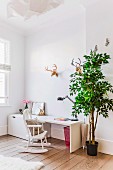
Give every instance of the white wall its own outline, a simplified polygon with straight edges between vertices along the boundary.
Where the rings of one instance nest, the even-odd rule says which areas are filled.
[[[43,29],[38,29],[37,33],[32,36],[27,37],[25,42],[26,46],[25,63],[25,72],[26,78],[25,82],[26,92],[26,98],[32,101],[44,101],[46,104],[46,114],[51,115],[58,117],[70,117],[72,112],[72,103],[68,99],[63,102],[57,101],[58,96],[66,96],[69,92],[69,88],[70,76],[75,70],[75,68],[71,66],[71,62],[74,57],[76,62],[78,61],[78,57],[82,57],[85,52],[86,48],[85,38],[86,34],[85,27],[85,12],[83,7],[80,6],[73,8],[69,7],[69,11],[67,11],[66,16],[61,16],[60,20],[56,22],[52,22],[47,23],[46,27],[41,28]],[[52,137],[56,137],[60,139],[64,139],[64,132],[62,126],[52,125],[51,130]],[[57,79],[57,77],[51,77],[51,73],[45,71],[45,66],[49,66],[50,69],[54,63],[58,66],[58,71],[59,75]],[[70,15],[70,13],[73,14],[74,15]]]
[[[77,62],[78,57],[82,57],[84,53],[86,48],[85,39],[85,16],[84,9],[78,5],[77,11],[73,8],[76,11],[74,15],[64,19],[65,20],[55,23],[49,23],[48,26],[37,31],[37,33],[33,36],[26,37],[26,50],[25,61],[26,81],[25,79],[26,85],[26,98],[35,101],[42,101],[46,102],[46,114],[50,115],[63,116],[70,116],[72,111],[71,106],[72,108],[72,103],[66,99],[64,102],[57,101],[57,97],[62,96],[66,96],[69,92],[69,86],[70,74],[74,72],[75,68],[71,66],[71,62],[74,57]],[[45,71],[45,66],[49,66],[50,69],[54,63],[58,66],[59,77],[51,77],[51,73]]]
[[[111,56],[110,64],[105,66],[103,69],[104,74],[105,72],[106,78],[106,79],[110,81],[112,84],[113,85],[113,61],[113,23],[112,19],[113,13],[113,1],[111,0],[98,0],[96,3],[91,6],[88,6],[86,10],[86,41],[87,53],[89,53],[90,49],[93,49],[95,45],[98,45],[99,51],[102,52],[106,52],[110,54]],[[113,149],[111,146],[111,142],[113,146],[113,112],[110,112],[109,114],[109,118],[106,119],[101,116],[99,118],[98,125],[96,133],[96,136],[100,142],[100,150],[106,153],[108,153],[113,154]],[[109,38],[111,45],[107,48],[104,46],[106,37],[107,38]],[[111,97],[113,98],[113,94]]]
[[[7,26],[1,22],[0,23],[0,38],[3,38],[9,40],[11,43],[11,63],[12,69],[10,75],[10,83],[9,87],[10,99],[10,105],[6,107],[4,106],[0,106],[0,135],[8,134],[7,133],[7,116],[10,114],[17,112],[19,108],[22,108],[22,101],[24,97],[24,37],[8,26]]]
[[[112,76],[113,69],[112,65],[113,57],[112,58],[113,52],[112,48],[113,44],[113,24],[112,20],[113,12],[112,8],[113,4],[113,0],[99,0],[94,3],[87,6],[86,11],[82,8],[78,6],[77,7],[80,13],[74,16],[53,25],[50,22],[50,25],[38,31],[34,36],[30,36],[26,38],[26,53],[25,57],[26,69],[25,68],[26,74],[26,98],[35,101],[46,101],[46,113],[50,115],[65,116],[71,115],[71,104],[67,99],[63,103],[56,100],[58,96],[64,96],[69,94],[69,75],[75,70],[70,64],[73,57],[77,62],[77,58],[83,56],[85,52],[85,49],[87,49],[87,53],[97,44],[100,52],[108,52],[111,56],[111,60],[109,65],[103,68],[107,80],[109,80],[113,85],[113,74]],[[100,115],[96,133],[96,137],[99,142],[99,151],[110,154],[113,154],[113,148],[109,147],[113,142],[113,114],[111,111],[107,120]],[[51,77],[49,72],[45,72],[44,69],[45,66],[51,66],[55,63],[58,67],[59,77]],[[104,47],[106,37],[109,38],[111,43],[108,48]],[[84,17],[86,13],[86,18]],[[61,136],[61,134],[58,135]]]

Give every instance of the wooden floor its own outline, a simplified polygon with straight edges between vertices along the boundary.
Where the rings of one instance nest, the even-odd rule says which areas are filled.
[[[113,156],[107,155],[100,153],[95,157],[87,156],[86,151],[85,151],[82,149],[80,149],[75,152],[71,154],[70,154],[68,148],[67,150],[64,143],[65,142],[60,140],[51,138],[50,140],[48,141],[52,143],[52,147],[48,149],[50,150],[49,151],[43,154],[35,154],[25,153],[21,153],[19,147],[23,146],[25,145],[24,140],[10,136],[4,136],[0,137],[0,155],[15,157],[18,157],[28,161],[39,161],[43,162],[45,166],[40,170],[44,170],[87,170],[113,170]]]

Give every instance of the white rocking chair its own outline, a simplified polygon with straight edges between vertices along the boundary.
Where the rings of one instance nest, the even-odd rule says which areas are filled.
[[[32,119],[32,115],[29,109],[25,109],[23,112],[23,117],[26,128],[28,135],[27,133],[28,140],[27,147],[25,151],[23,152],[38,153],[43,153],[49,151],[43,147],[45,146],[49,146],[52,144],[48,143],[47,142],[47,137],[46,139],[47,133],[47,131],[45,131],[43,125],[46,122],[39,122],[38,120],[34,119]],[[36,149],[31,148],[31,147],[35,147],[33,146],[37,147],[41,146],[41,150],[40,148]],[[30,122],[34,122],[35,120],[35,123],[31,123],[30,125]],[[41,141],[41,143],[38,143],[38,141]],[[37,128],[37,133],[36,131]]]

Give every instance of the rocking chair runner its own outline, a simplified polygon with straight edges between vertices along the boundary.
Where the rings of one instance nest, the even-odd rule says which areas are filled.
[[[37,153],[47,152],[49,150],[45,149],[44,150],[44,146],[50,146],[50,143],[47,143],[47,137],[46,139],[47,131],[45,131],[43,125],[46,122],[41,122],[35,119],[32,119],[32,115],[29,109],[25,109],[23,112],[23,117],[24,121],[27,131],[28,134],[27,135],[28,139],[27,150],[29,146],[41,146],[42,148],[41,150],[37,149]],[[40,141],[42,142],[40,143],[36,143],[36,142]]]

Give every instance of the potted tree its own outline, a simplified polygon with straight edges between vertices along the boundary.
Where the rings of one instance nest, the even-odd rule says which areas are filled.
[[[95,139],[95,133],[96,127],[98,120],[98,116],[101,115],[107,119],[109,110],[113,110],[113,99],[109,98],[108,93],[113,93],[113,86],[106,80],[104,75],[102,71],[102,66],[109,63],[110,55],[109,55],[105,53],[98,53],[97,50],[97,46],[95,46],[95,50],[91,50],[89,55],[85,55],[84,57],[85,61],[82,66],[79,63],[79,66],[77,62],[76,68],[77,68],[74,74],[71,74],[70,87],[70,94],[71,96],[75,95],[75,102],[73,107],[72,108],[73,110],[72,115],[77,114],[84,113],[85,116],[89,116],[89,139],[86,143],[87,149],[87,154],[92,156],[96,156],[97,155],[97,151],[98,143]],[[81,72],[81,67],[82,67],[82,72]],[[76,71],[78,70],[80,70],[80,71]]]

